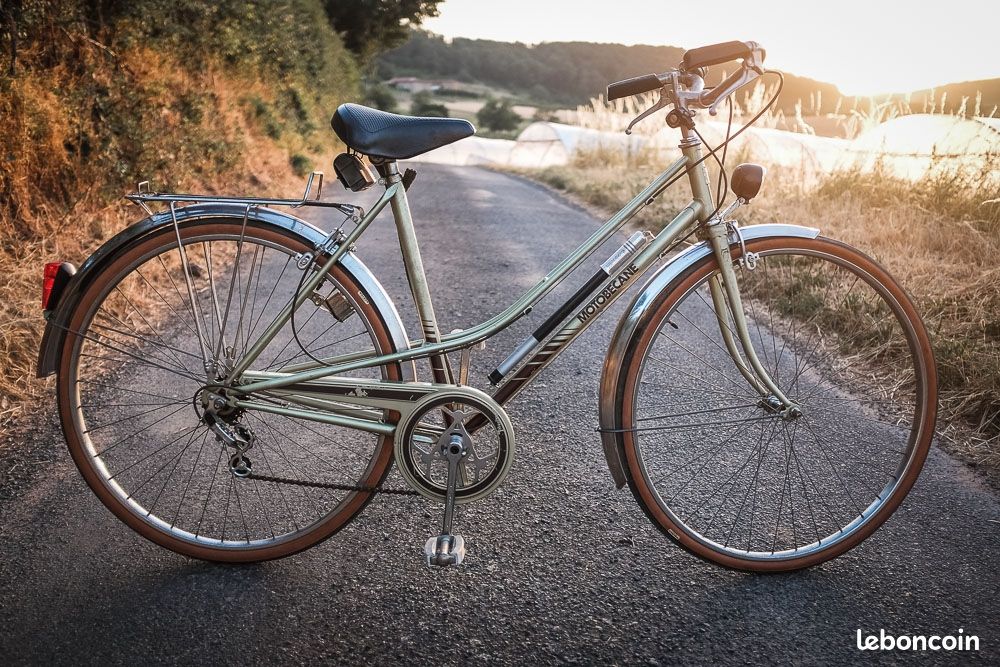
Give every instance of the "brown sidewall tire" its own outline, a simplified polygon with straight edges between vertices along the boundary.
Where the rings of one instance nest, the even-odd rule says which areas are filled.
[[[914,450],[900,481],[887,502],[849,537],[833,544],[828,548],[797,558],[769,561],[736,558],[712,549],[698,541],[674,522],[657,501],[640,464],[636,440],[631,432],[622,433],[618,443],[631,491],[646,514],[658,528],[679,545],[700,558],[732,569],[760,572],[779,572],[806,568],[841,555],[866,539],[894,512],[912,487],[921,470],[933,438],[937,412],[937,375],[931,343],[925,327],[911,300],[899,284],[873,259],[843,243],[822,237],[810,238],[774,237],[747,242],[748,250],[758,253],[782,249],[818,252],[838,258],[859,268],[882,284],[896,302],[898,310],[909,324],[911,352],[923,368],[917,380],[923,406],[914,441]],[[626,349],[616,399],[620,408],[620,429],[633,422],[637,383],[643,360],[663,320],[681,297],[716,269],[715,255],[709,255],[682,274],[660,295]],[[741,253],[733,248],[734,259]]]
[[[339,504],[336,511],[316,523],[309,531],[294,538],[265,547],[249,549],[222,549],[199,545],[165,534],[144,521],[120,502],[93,468],[75,427],[71,397],[71,365],[78,336],[67,332],[61,353],[57,383],[57,391],[60,419],[72,458],[89,486],[107,508],[131,528],[150,541],[178,553],[203,560],[223,562],[255,562],[285,557],[311,547],[333,535],[349,523],[371,500],[375,494],[371,492],[355,492],[345,504]],[[172,226],[124,250],[97,275],[82,295],[79,304],[70,318],[69,329],[79,332],[95,300],[118,274],[140,256],[162,246],[174,237]],[[350,274],[339,264],[331,270],[331,276],[354,293],[365,296],[354,300],[358,308],[370,324],[380,349],[387,354],[396,350],[381,313],[372,306],[373,300]],[[377,486],[383,482],[390,469],[393,457],[393,442],[383,435],[377,445],[377,454],[367,476],[356,482],[362,485]],[[254,238],[274,243],[296,252],[307,252],[311,250],[300,237],[265,225],[259,226],[252,223],[247,228]],[[181,226],[182,235],[204,235],[232,233],[241,223],[235,220],[231,222],[212,222]],[[400,365],[384,366],[387,380],[399,381],[403,378]],[[396,421],[400,415],[389,412],[389,420]]]

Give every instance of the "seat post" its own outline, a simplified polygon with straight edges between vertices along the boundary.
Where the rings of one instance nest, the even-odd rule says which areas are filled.
[[[397,229],[397,234],[407,279],[420,321],[425,343],[435,343],[440,341],[441,337],[419,248],[409,207],[405,188],[399,187],[390,202]],[[438,355],[430,358],[432,370],[435,382],[453,384],[454,378],[446,356]],[[395,161],[388,160],[375,165],[387,187],[402,180]]]

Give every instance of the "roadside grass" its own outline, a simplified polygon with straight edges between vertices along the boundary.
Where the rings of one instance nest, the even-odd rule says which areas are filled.
[[[895,178],[877,170],[870,172],[845,172],[830,174],[811,190],[802,187],[791,170],[771,169],[760,195],[736,216],[743,225],[777,221],[821,228],[823,234],[853,244],[880,261],[913,297],[931,333],[939,371],[941,396],[939,430],[948,449],[995,480],[1000,479],[1000,263],[1000,198],[983,185],[988,174],[935,174],[915,183]],[[650,163],[647,156],[629,160],[602,152],[579,154],[571,165],[517,172],[552,186],[610,214],[622,206],[661,171]],[[659,230],[691,196],[684,180],[638,214],[635,223],[653,230]],[[728,162],[733,166],[747,157],[738,155]]]
[[[356,67],[331,29],[321,22],[289,21],[316,40],[288,41],[287,31],[263,19],[246,20],[222,34],[199,24],[198,31],[172,13],[152,23],[119,21],[116,31],[91,33],[83,19],[82,2],[61,0],[50,14],[25,13],[27,37],[18,44],[16,68],[0,53],[0,280],[0,354],[5,372],[0,379],[0,433],[42,398],[48,384],[34,377],[43,322],[40,303],[42,267],[48,261],[67,260],[80,265],[99,245],[146,214],[121,198],[147,178],[158,191],[298,196],[304,183],[294,173],[306,174],[315,162],[335,154],[336,140],[325,120],[338,103],[357,96]],[[318,2],[294,0],[289,6],[304,17],[322,11]],[[229,0],[209,5],[253,13],[251,9]],[[298,43],[310,44],[301,58]]]
[[[6,372],[0,382],[0,427],[22,413],[26,402],[36,399],[47,386],[33,377],[43,323],[40,310],[41,270],[45,262],[64,259],[79,265],[97,247],[127,225],[146,216],[144,212],[119,197],[134,186],[109,184],[94,165],[66,151],[65,145],[76,139],[62,104],[54,97],[34,93],[58,83],[37,75],[30,80],[15,83],[9,95],[0,104],[25,123],[4,123],[0,142],[20,155],[32,157],[8,165],[12,199],[7,203],[18,208],[6,211],[0,231],[0,271],[4,276],[0,291],[0,358],[4,358]],[[298,151],[313,152],[290,133],[281,144],[274,141],[268,129],[240,100],[247,89],[267,95],[262,84],[222,76],[218,71],[206,74],[204,79],[189,76],[163,59],[140,51],[120,56],[134,69],[156,67],[139,75],[162,86],[157,93],[140,87],[134,94],[157,98],[162,110],[156,117],[157,135],[152,145],[132,155],[144,160],[155,189],[233,193],[248,192],[294,196],[302,184],[292,173],[307,171],[310,159]],[[139,118],[131,136],[144,137],[149,130]],[[59,202],[51,193],[60,193],[66,198]],[[199,96],[211,84],[212,94]],[[186,109],[187,100],[198,100]]]

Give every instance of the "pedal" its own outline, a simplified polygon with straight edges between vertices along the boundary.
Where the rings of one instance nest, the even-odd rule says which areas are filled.
[[[443,567],[451,565],[460,565],[465,558],[465,548],[463,536],[459,535],[442,534],[435,537],[429,538],[425,545],[425,552],[428,567],[434,566]]]

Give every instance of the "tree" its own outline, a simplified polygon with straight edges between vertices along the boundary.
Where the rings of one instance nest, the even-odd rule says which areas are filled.
[[[396,112],[398,105],[395,95],[390,87],[383,84],[378,83],[369,86],[365,92],[365,104],[383,111],[392,112]]]
[[[521,119],[519,115],[513,110],[509,100],[498,100],[490,97],[477,114],[477,118],[480,124],[488,129],[496,131],[503,131],[514,130],[520,125]]]
[[[335,30],[341,34],[345,45],[364,62],[371,62],[376,54],[400,45],[409,38],[412,27],[419,26],[423,19],[438,16],[437,5],[444,0],[325,0],[324,4],[326,12]]]
[[[412,99],[411,109],[410,113],[415,116],[436,117],[449,117],[448,111],[445,105],[433,101],[431,95],[428,91],[422,91],[415,94]]]

